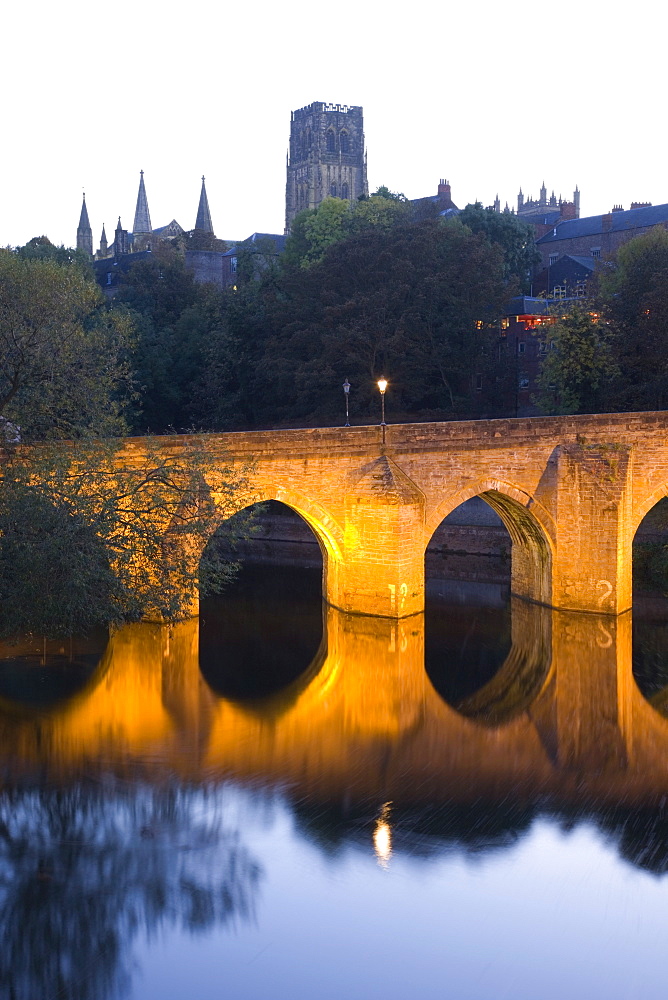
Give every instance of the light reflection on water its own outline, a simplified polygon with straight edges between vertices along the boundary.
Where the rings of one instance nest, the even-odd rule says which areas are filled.
[[[229,995],[237,997],[532,997],[658,997],[668,898],[668,789],[668,730],[664,646],[660,610],[647,611],[632,640],[631,619],[563,614],[517,601],[488,608],[436,599],[426,615],[396,621],[349,616],[320,606],[317,580],[299,585],[283,572],[278,599],[249,578],[247,590],[203,606],[201,624],[131,626],[115,634],[97,663],[92,650],[78,685],[58,689],[56,662],[50,682],[57,698],[30,697],[30,682],[16,673],[16,651],[0,665],[0,733],[3,749],[0,800],[0,996],[29,1000],[62,996],[78,1000]]]

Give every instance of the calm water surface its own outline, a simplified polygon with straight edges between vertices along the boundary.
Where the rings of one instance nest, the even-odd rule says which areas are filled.
[[[454,586],[433,601],[426,615],[397,622],[347,616],[321,606],[317,574],[280,570],[269,576],[248,572],[228,598],[204,603],[200,620],[171,628],[144,625],[70,646],[7,647],[0,651],[0,725],[3,749],[0,800],[0,997],[15,1000],[157,1000],[405,998],[663,1000],[668,902],[668,613],[663,601],[640,602],[635,619],[561,614],[507,599],[502,589]]]

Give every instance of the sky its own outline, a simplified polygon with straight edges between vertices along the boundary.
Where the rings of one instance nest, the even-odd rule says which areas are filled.
[[[363,105],[370,191],[382,184],[413,199],[436,193],[440,177],[450,180],[453,200],[460,208],[471,201],[516,205],[518,189],[537,198],[541,184],[570,200],[577,183],[581,193],[581,216],[597,214],[634,201],[668,203],[664,112],[666,7],[639,0],[632,5],[589,1],[539,5],[519,0],[500,5],[469,0],[452,5],[419,1],[399,6],[368,0],[342,5],[260,0],[235,4],[198,0],[176,6],[154,0],[117,0],[112,4],[75,0],[7,4],[0,41],[3,71],[0,246],[16,246],[44,233],[56,244],[74,245],[84,189],[96,247],[103,223],[111,243],[119,214],[125,228],[132,228],[140,168],[144,173],[153,227],[176,220],[186,229],[193,229],[203,173],[216,236],[242,240],[254,232],[284,232],[285,166],[291,111],[316,101]]]

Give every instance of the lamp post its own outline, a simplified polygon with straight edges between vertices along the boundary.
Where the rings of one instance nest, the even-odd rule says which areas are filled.
[[[385,430],[386,426],[385,417],[385,408],[384,403],[385,393],[388,383],[384,377],[381,377],[377,383],[381,396],[381,416],[382,438],[383,443],[385,443]]]
[[[349,400],[350,384],[346,377],[346,379],[343,384],[343,388],[345,400],[346,414],[346,421],[345,426],[348,427],[350,426],[349,419]]]

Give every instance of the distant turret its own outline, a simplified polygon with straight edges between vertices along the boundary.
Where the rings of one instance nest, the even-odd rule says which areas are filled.
[[[578,188],[576,184],[576,187],[573,198],[573,202],[575,206],[575,217],[578,218],[580,217],[580,193]]]
[[[104,223],[103,224],[102,233],[100,239],[100,244],[97,256],[101,259],[107,257],[108,253],[108,243]]]
[[[205,177],[202,175],[202,184],[200,198],[194,230],[213,234],[214,232],[208,202],[205,186]]]
[[[129,253],[129,240],[127,231],[123,230],[120,217],[120,215],[115,233],[114,250],[116,255],[120,255]]]
[[[93,257],[93,247],[92,230],[89,221],[84,193],[79,223],[77,230],[77,249],[84,251],[88,256]]]

